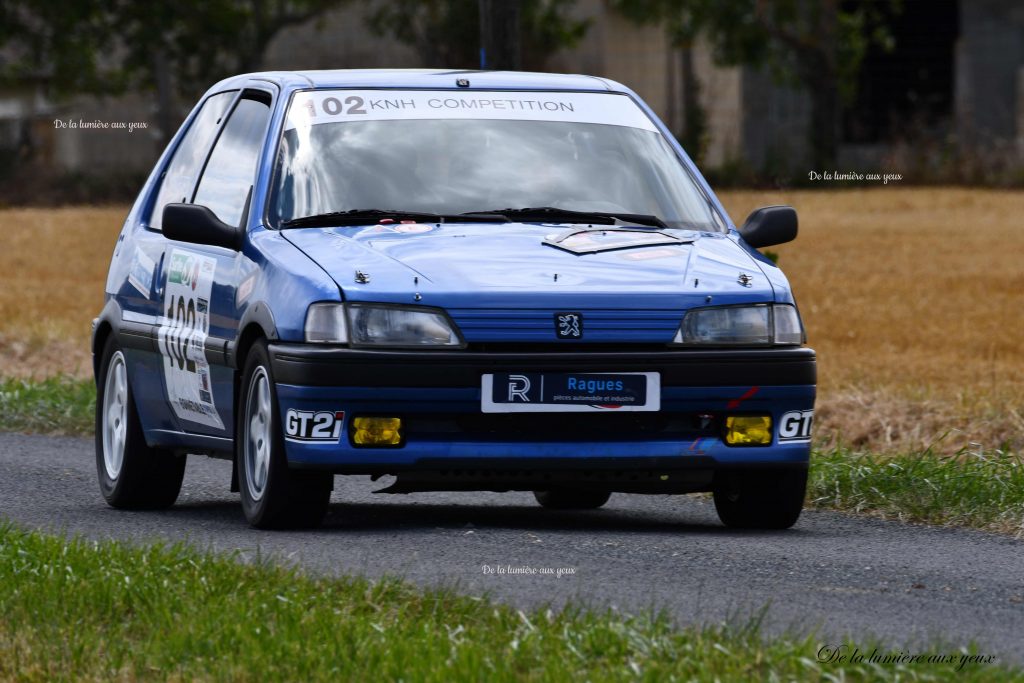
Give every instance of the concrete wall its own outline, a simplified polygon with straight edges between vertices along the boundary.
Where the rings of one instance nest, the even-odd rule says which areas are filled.
[[[768,74],[762,71],[747,68],[742,70],[742,97],[741,114],[743,137],[743,158],[755,170],[771,172],[805,172],[812,170],[809,166],[809,144],[810,106],[809,97],[801,90],[776,84]]]
[[[741,69],[717,66],[712,58],[710,47],[703,41],[698,41],[694,49],[694,69],[699,85],[699,104],[704,111],[707,128],[707,145],[704,161],[708,167],[718,167],[744,158],[746,154],[744,142],[743,117],[743,75]]]
[[[580,0],[576,8],[577,16],[592,21],[586,37],[578,47],[555,54],[548,62],[548,70],[566,73],[582,73],[610,78],[623,83],[637,92],[676,135],[682,131],[684,124],[682,101],[683,82],[680,51],[672,46],[664,30],[657,26],[639,26],[610,11],[602,0]],[[704,161],[716,167],[741,157],[745,154],[742,105],[742,70],[714,65],[708,46],[700,41],[693,51],[694,70],[699,89],[699,104],[706,112],[707,144]]]
[[[1018,119],[1024,92],[1019,75],[1024,63],[1024,4],[1017,0],[971,0],[960,2],[960,39],[957,46],[955,114],[958,137],[964,142],[988,143],[1015,140],[1020,134]]]
[[[655,26],[640,26],[608,10],[602,0],[579,0],[574,11],[577,17],[589,19],[591,23],[587,33],[580,45],[570,50],[559,51],[547,60],[547,70],[562,73],[579,73],[605,77],[622,83],[637,92],[665,122],[671,129],[676,130],[681,126],[681,114],[678,103],[681,81],[678,68],[679,54],[671,45],[664,31]]]
[[[373,35],[366,27],[363,18],[378,2],[351,2],[303,25],[290,27],[279,32],[270,43],[265,54],[264,67],[268,70],[293,70],[359,68],[406,68],[443,65],[422,65],[415,51],[409,46]]]

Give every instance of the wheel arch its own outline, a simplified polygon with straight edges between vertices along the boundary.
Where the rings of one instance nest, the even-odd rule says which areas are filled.
[[[235,369],[237,378],[244,367],[245,360],[253,344],[260,338],[271,340],[276,340],[278,336],[274,318],[268,305],[264,302],[258,302],[247,308],[240,321],[239,328],[240,332],[233,349],[229,351],[229,365]]]
[[[98,383],[103,351],[107,342],[116,333],[114,322],[122,319],[121,309],[114,297],[110,297],[107,301],[99,315],[93,322],[91,344],[92,361],[94,377]]]
[[[99,320],[95,325],[93,333],[91,350],[92,354],[93,374],[98,383],[100,380],[99,376],[100,366],[102,359],[102,353],[108,340],[113,333],[113,327],[107,320]]]

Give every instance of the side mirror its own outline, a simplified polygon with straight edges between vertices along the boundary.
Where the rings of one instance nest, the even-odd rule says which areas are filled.
[[[795,209],[790,206],[770,206],[757,209],[749,215],[743,226],[739,228],[739,233],[750,246],[756,248],[772,246],[792,241],[797,237],[798,229],[798,218]]]
[[[224,247],[238,251],[241,245],[242,229],[222,222],[207,206],[181,203],[171,203],[164,207],[162,223],[162,233],[169,239],[198,244]]]

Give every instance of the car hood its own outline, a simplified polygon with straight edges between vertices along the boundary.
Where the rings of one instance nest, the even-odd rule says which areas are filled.
[[[700,305],[773,300],[772,286],[751,255],[731,235],[679,230],[661,231],[682,240],[676,244],[630,246],[588,253],[574,253],[544,243],[584,226],[510,223],[468,224],[407,224],[360,227],[288,229],[281,233],[334,278],[347,300],[376,301],[441,306],[545,305],[666,308],[679,309]],[[619,234],[606,233],[618,241]]]

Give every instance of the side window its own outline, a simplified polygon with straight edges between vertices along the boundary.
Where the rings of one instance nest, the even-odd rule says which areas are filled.
[[[252,185],[270,114],[269,102],[254,99],[244,98],[239,100],[216,143],[201,179],[194,201],[211,209],[218,218],[229,225],[239,225],[243,213],[249,189]]]
[[[237,91],[230,91],[210,96],[202,106],[175,152],[162,181],[149,223],[153,228],[160,229],[164,206],[169,203],[188,202],[195,187],[195,183],[220,122]]]

